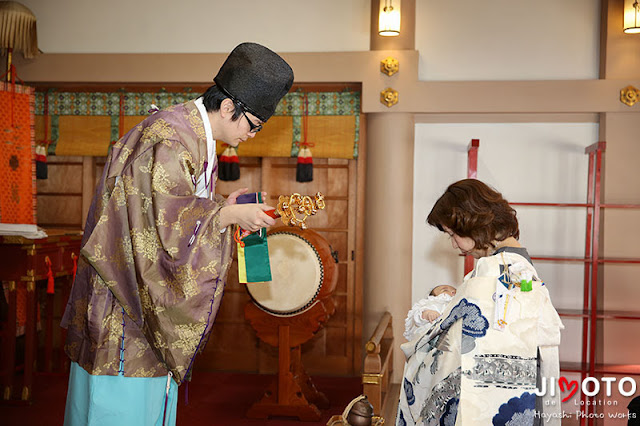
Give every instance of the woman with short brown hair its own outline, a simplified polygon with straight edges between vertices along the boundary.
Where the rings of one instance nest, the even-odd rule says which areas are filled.
[[[519,230],[516,212],[500,194],[482,182],[476,179],[465,179],[450,185],[442,196],[437,201],[427,219],[428,223],[443,232],[445,226],[454,231],[458,236],[471,238],[475,243],[477,249],[491,249],[493,241],[503,241],[508,237],[519,238]]]
[[[563,326],[549,296],[545,283],[541,281],[526,250],[519,242],[519,230],[516,212],[499,192],[478,180],[466,179],[451,184],[437,201],[428,216],[427,222],[450,236],[453,248],[464,255],[470,255],[477,259],[475,268],[468,274],[440,318],[426,331],[401,347],[407,357],[396,423],[400,426],[422,424],[503,425],[507,424],[530,425],[537,424],[544,418],[547,424],[560,424],[560,405],[559,392],[551,393],[537,390],[543,379],[559,376],[558,347]]]

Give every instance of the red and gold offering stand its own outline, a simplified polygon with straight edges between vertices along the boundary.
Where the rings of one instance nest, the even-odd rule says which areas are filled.
[[[34,142],[35,138],[34,129],[34,109],[35,99],[33,87],[10,83],[0,83],[0,183],[0,222],[16,224],[36,224],[35,194],[35,184]]]

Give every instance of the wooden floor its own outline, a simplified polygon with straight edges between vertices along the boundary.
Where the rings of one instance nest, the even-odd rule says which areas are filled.
[[[292,418],[272,418],[268,420],[246,419],[245,413],[253,403],[259,399],[274,376],[239,373],[219,373],[195,372],[188,389],[188,406],[185,402],[186,386],[181,386],[179,392],[177,424],[185,426],[207,425],[212,426],[277,425],[284,426],[301,423]],[[35,378],[35,385],[33,391],[33,402],[29,405],[0,405],[0,426],[30,426],[63,425],[68,376],[60,374],[38,374]],[[324,426],[331,416],[342,413],[347,404],[362,392],[361,377],[313,377],[316,388],[327,396],[331,404],[330,408],[322,411],[322,419],[318,422],[303,422],[309,426]]]

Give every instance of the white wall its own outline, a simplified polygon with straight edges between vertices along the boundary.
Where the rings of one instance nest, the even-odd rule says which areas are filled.
[[[155,0],[22,0],[22,4],[30,8],[38,19],[39,49],[48,53],[226,53],[241,41],[257,41],[279,52],[367,51],[370,43],[370,0],[273,0],[269,1]],[[459,0],[454,2],[438,0],[416,0],[416,50],[420,51],[420,80],[505,80],[593,79],[598,77],[599,0],[540,0],[536,1],[512,0]]]
[[[227,52],[242,41],[257,41],[279,52],[360,51],[369,50],[370,0],[295,0],[271,0],[267,1],[237,0],[232,1],[208,0],[21,0],[22,4],[30,8],[37,18],[39,46],[44,53],[218,53]]]
[[[562,202],[585,203],[587,189],[588,157],[584,152],[585,147],[597,142],[598,126],[594,123],[552,123],[430,124],[416,124],[415,141],[413,230],[412,302],[425,296],[433,286],[446,283],[460,284],[463,274],[463,260],[452,248],[447,235],[426,224],[426,219],[433,205],[448,185],[467,176],[467,147],[471,139],[479,139],[478,178],[501,192],[506,199],[512,202]],[[584,257],[586,209],[580,208],[517,207],[521,233],[520,240],[531,255]],[[547,284],[556,308],[582,309],[582,294],[584,265],[580,263],[554,263],[538,261],[536,267],[540,276]],[[561,357],[563,361],[580,361],[581,330],[579,321],[563,319],[567,328],[563,334]]]
[[[598,78],[598,59],[600,8],[598,0],[460,0],[454,1],[432,0],[416,0],[416,50],[420,51],[419,80],[530,80],[593,79]]]

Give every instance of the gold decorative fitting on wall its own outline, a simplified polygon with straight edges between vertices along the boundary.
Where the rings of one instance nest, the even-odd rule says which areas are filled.
[[[620,101],[629,106],[632,106],[640,100],[640,90],[632,86],[628,86],[621,90],[620,95]]]
[[[397,91],[391,88],[386,88],[385,90],[381,92],[381,95],[380,99],[381,103],[387,106],[387,107],[391,107],[396,104],[398,103],[398,101],[399,95]]]
[[[392,57],[388,57],[381,61],[380,68],[381,72],[388,75],[388,76],[392,76],[394,74],[399,71],[399,61],[396,59]]]

